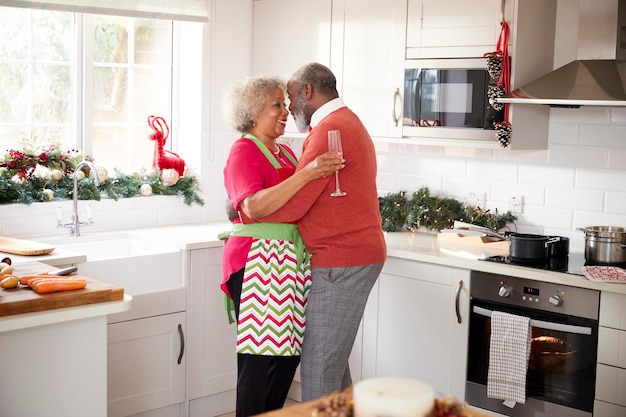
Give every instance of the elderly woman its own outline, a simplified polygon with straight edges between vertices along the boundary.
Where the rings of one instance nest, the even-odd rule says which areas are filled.
[[[236,416],[242,417],[282,408],[299,362],[305,323],[305,310],[310,281],[310,261],[295,224],[262,223],[255,220],[270,214],[281,207],[308,182],[328,175],[343,167],[340,153],[323,154],[296,173],[297,158],[288,146],[275,142],[284,132],[289,113],[285,104],[286,84],[278,77],[249,77],[235,84],[229,92],[225,106],[225,115],[232,127],[243,134],[232,146],[224,171],[224,182],[230,202],[238,214],[224,248],[222,289],[232,302],[237,322],[237,351],[238,371]]]

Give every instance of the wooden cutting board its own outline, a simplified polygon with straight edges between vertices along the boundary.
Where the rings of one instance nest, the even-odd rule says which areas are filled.
[[[26,256],[42,255],[51,253],[55,248],[54,246],[44,243],[20,239],[0,236],[0,252]]]
[[[96,303],[122,300],[124,295],[124,288],[95,279],[71,274],[70,278],[83,278],[87,280],[87,285],[85,289],[44,294],[39,294],[27,287],[20,285],[16,288],[12,289],[0,289],[0,316],[4,316],[32,312],[91,304]]]

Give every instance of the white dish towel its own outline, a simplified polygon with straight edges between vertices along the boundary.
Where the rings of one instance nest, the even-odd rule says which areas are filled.
[[[524,404],[526,399],[526,376],[531,346],[531,333],[530,318],[497,311],[493,311],[491,318],[491,329],[487,393],[488,398],[505,400],[504,404],[511,408],[517,403]]]

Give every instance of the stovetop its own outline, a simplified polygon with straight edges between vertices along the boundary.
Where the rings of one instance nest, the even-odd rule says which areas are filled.
[[[552,257],[548,258],[544,261],[538,262],[532,262],[519,260],[506,256],[492,256],[480,260],[491,262],[507,264],[537,269],[583,276],[582,267],[586,265],[586,261],[583,254],[575,253],[571,253],[565,257]]]

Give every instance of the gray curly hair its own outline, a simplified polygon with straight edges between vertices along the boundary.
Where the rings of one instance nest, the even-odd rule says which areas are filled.
[[[232,128],[242,133],[247,133],[255,124],[256,119],[261,109],[268,98],[276,89],[280,88],[286,96],[286,83],[281,77],[275,76],[251,76],[233,83],[225,96],[223,109],[225,118]]]

